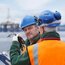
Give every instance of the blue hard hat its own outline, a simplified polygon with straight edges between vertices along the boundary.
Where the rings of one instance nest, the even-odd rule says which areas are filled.
[[[39,25],[51,27],[55,27],[59,25],[60,23],[61,22],[57,21],[61,19],[61,16],[59,12],[56,12],[54,13],[48,10],[47,10],[42,13],[41,14],[39,17]]]
[[[24,28],[33,24],[34,24],[36,25],[36,21],[34,16],[25,16],[22,22],[21,23],[20,27],[23,28]]]

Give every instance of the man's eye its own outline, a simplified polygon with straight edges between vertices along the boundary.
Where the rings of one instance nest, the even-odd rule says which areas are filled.
[[[32,29],[32,27],[27,28],[30,29]]]

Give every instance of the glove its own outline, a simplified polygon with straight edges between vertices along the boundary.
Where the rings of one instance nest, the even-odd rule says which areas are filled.
[[[25,44],[25,42],[21,36],[21,34],[18,34],[13,37],[12,41],[16,41],[20,43]]]
[[[12,41],[17,41],[18,43],[18,38],[19,34],[18,34],[14,36],[13,35]]]
[[[21,34],[17,34],[17,35],[13,37],[12,41],[16,41],[20,43],[20,47],[22,51],[25,44],[25,42],[21,36]]]
[[[25,44],[25,42],[21,36],[18,36],[18,39],[19,43]]]

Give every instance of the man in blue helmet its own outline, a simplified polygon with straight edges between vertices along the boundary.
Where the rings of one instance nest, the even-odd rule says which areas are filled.
[[[38,26],[37,25],[37,21],[35,17],[31,16],[27,16],[22,20],[24,21],[20,24],[22,25],[20,26],[25,33],[27,37],[30,42],[30,44],[35,44],[36,41],[37,43],[37,38],[38,40],[40,36],[39,35]]]
[[[20,43],[17,37],[18,37],[18,35],[13,37],[12,45],[10,49],[10,54],[11,64],[14,65],[30,65],[30,60],[28,54],[28,52],[26,46],[32,45],[36,43],[40,38],[40,37],[37,24],[36,23],[37,20],[36,20],[34,16],[28,16],[24,17],[24,18],[20,25],[21,28],[25,33],[27,37],[27,40],[25,41],[25,45],[23,45],[23,48],[22,47],[21,45],[22,43],[20,45]],[[22,50],[21,51],[21,47],[23,49]]]
[[[60,25],[61,15],[60,13],[56,11],[55,13],[54,13],[50,11],[47,11],[43,12],[43,14],[39,16],[40,21],[39,19],[39,25],[42,26],[43,26],[43,31],[45,31],[41,34],[43,34],[41,39],[39,40],[41,41],[36,44],[30,46],[29,45],[27,49],[28,49],[29,58],[30,58],[31,65],[65,65],[65,42],[61,41],[60,39],[60,35],[56,32],[56,28]]]
[[[60,25],[61,21],[60,21],[61,20],[61,14],[60,13],[56,11],[55,13],[48,10],[45,11],[39,16],[39,26],[41,27],[43,32],[41,35],[42,38],[51,38],[51,37],[54,37],[55,39],[60,39],[60,35],[56,32],[56,28]],[[43,34],[44,33],[44,34]]]

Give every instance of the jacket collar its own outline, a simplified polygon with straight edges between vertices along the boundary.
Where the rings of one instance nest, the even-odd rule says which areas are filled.
[[[53,31],[54,32],[48,32],[41,35],[41,39],[46,40],[60,40],[60,36],[57,32]]]

